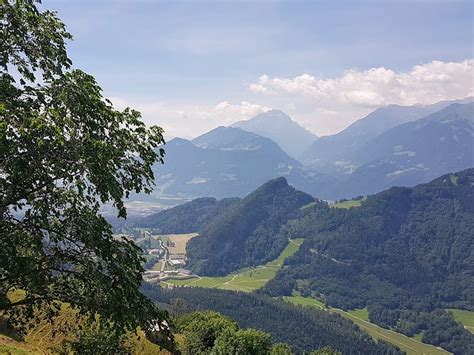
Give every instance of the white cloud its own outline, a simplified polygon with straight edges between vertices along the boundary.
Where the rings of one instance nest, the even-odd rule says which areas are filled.
[[[131,107],[141,112],[145,122],[150,125],[155,124],[163,127],[167,138],[179,136],[185,138],[193,138],[218,126],[229,125],[237,121],[250,118],[258,114],[269,110],[271,108],[243,101],[239,104],[232,104],[227,101],[223,101],[215,105],[202,105],[176,104],[159,101],[150,98],[146,99],[131,100],[115,97],[109,97],[116,108],[123,109],[126,107]]]
[[[383,67],[373,68],[363,71],[353,69],[345,71],[341,76],[334,78],[318,78],[312,75],[304,74],[291,78],[271,78],[267,75],[260,76],[256,83],[252,83],[249,87],[252,93],[265,95],[303,97],[313,99],[316,103],[347,104],[362,107],[368,107],[373,108],[389,104],[411,105],[416,103],[429,104],[444,100],[461,98],[474,95],[473,75],[474,71],[474,60],[470,59],[460,62],[449,62],[435,61],[425,64],[417,65],[407,72],[397,72]]]
[[[263,112],[270,110],[270,108],[247,102],[243,101],[239,104],[233,105],[227,102],[228,101],[223,101],[215,106],[213,111],[224,118],[227,122],[225,123],[232,123],[238,120],[247,119],[257,115]]]
[[[174,137],[193,138],[218,126],[229,125],[240,120],[248,119],[271,108],[283,110],[304,127],[319,135],[335,134],[356,120],[362,118],[378,107],[390,104],[411,105],[416,103],[429,104],[443,100],[463,98],[474,95],[473,75],[474,71],[474,60],[466,60],[458,63],[436,61],[416,66],[405,72],[398,72],[383,67],[364,70],[349,69],[336,78],[321,78],[308,74],[303,74],[292,78],[278,77],[272,78],[264,74],[254,83],[249,85],[250,93],[243,90],[242,96],[232,100],[218,101],[212,104],[169,103],[157,98],[110,98],[119,109],[129,106],[141,111],[146,124],[157,124],[163,127],[167,138]]]

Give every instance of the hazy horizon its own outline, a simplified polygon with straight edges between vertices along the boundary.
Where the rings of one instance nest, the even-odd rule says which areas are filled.
[[[319,136],[335,134],[380,106],[391,104],[410,105],[417,103],[426,104],[474,95],[472,75],[474,67],[472,23],[473,3],[466,1],[371,2],[367,1],[324,3],[319,2],[245,1],[236,3],[144,1],[89,2],[54,0],[41,5],[56,12],[64,19],[75,40],[68,44],[73,65],[95,75],[105,94],[119,108],[129,106],[141,111],[146,123],[162,125],[168,137],[195,137],[214,128],[252,117],[269,109],[277,109],[287,113],[302,126]]]

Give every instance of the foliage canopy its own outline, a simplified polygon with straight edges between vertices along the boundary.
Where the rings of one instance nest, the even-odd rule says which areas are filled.
[[[140,293],[142,266],[137,247],[129,241],[113,239],[110,226],[99,213],[100,205],[110,203],[117,208],[119,218],[127,215],[122,199],[132,192],[151,191],[154,176],[151,167],[157,161],[163,161],[164,151],[159,147],[163,142],[162,129],[156,126],[147,128],[141,120],[140,113],[128,108],[122,111],[115,110],[110,101],[103,97],[101,89],[92,76],[73,68],[66,51],[66,41],[72,38],[54,12],[40,10],[34,1],[2,1],[0,5],[0,266],[0,310],[11,314],[11,318],[42,304],[63,301],[79,308],[81,312],[91,315],[99,312],[103,319],[113,321],[116,330],[133,329],[140,324],[149,327],[152,320],[160,323],[165,315]],[[19,289],[24,290],[24,296],[13,301],[7,293]]]

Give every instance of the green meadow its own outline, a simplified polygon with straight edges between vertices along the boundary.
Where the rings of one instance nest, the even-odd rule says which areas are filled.
[[[470,311],[457,309],[448,309],[448,311],[452,312],[456,321],[457,321],[463,324],[465,328],[469,330],[470,332],[474,333],[474,311]]]
[[[260,266],[244,268],[222,277],[197,277],[185,280],[177,278],[171,278],[161,282],[163,285],[184,286],[214,288],[239,291],[250,292],[261,287],[276,275],[278,271],[283,265],[284,260],[295,253],[303,242],[304,239],[300,238],[296,239],[290,239],[288,244],[277,259]]]
[[[350,200],[339,202],[334,203],[329,206],[332,208],[340,208],[347,209],[355,207],[359,207],[366,198],[364,198],[360,200]]]
[[[326,310],[333,313],[337,313],[346,318],[351,320],[376,340],[382,340],[387,341],[397,346],[408,355],[420,355],[425,354],[434,355],[449,354],[449,352],[431,345],[423,343],[419,340],[415,338],[408,337],[404,335],[378,326],[368,321],[368,313],[366,308],[348,311],[344,311],[339,309],[331,309]],[[315,299],[298,295],[283,297],[283,299],[296,305],[314,307],[321,309],[327,309],[323,303]]]

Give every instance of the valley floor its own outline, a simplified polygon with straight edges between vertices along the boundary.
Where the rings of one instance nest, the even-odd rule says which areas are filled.
[[[185,278],[170,277],[159,283],[165,287],[183,286],[198,287],[215,288],[238,291],[251,292],[265,285],[269,280],[273,278],[282,266],[285,259],[294,254],[305,239],[299,238],[297,239],[290,239],[288,245],[282,252],[278,258],[263,265],[252,267],[244,268],[222,277],[203,277],[195,275]]]

